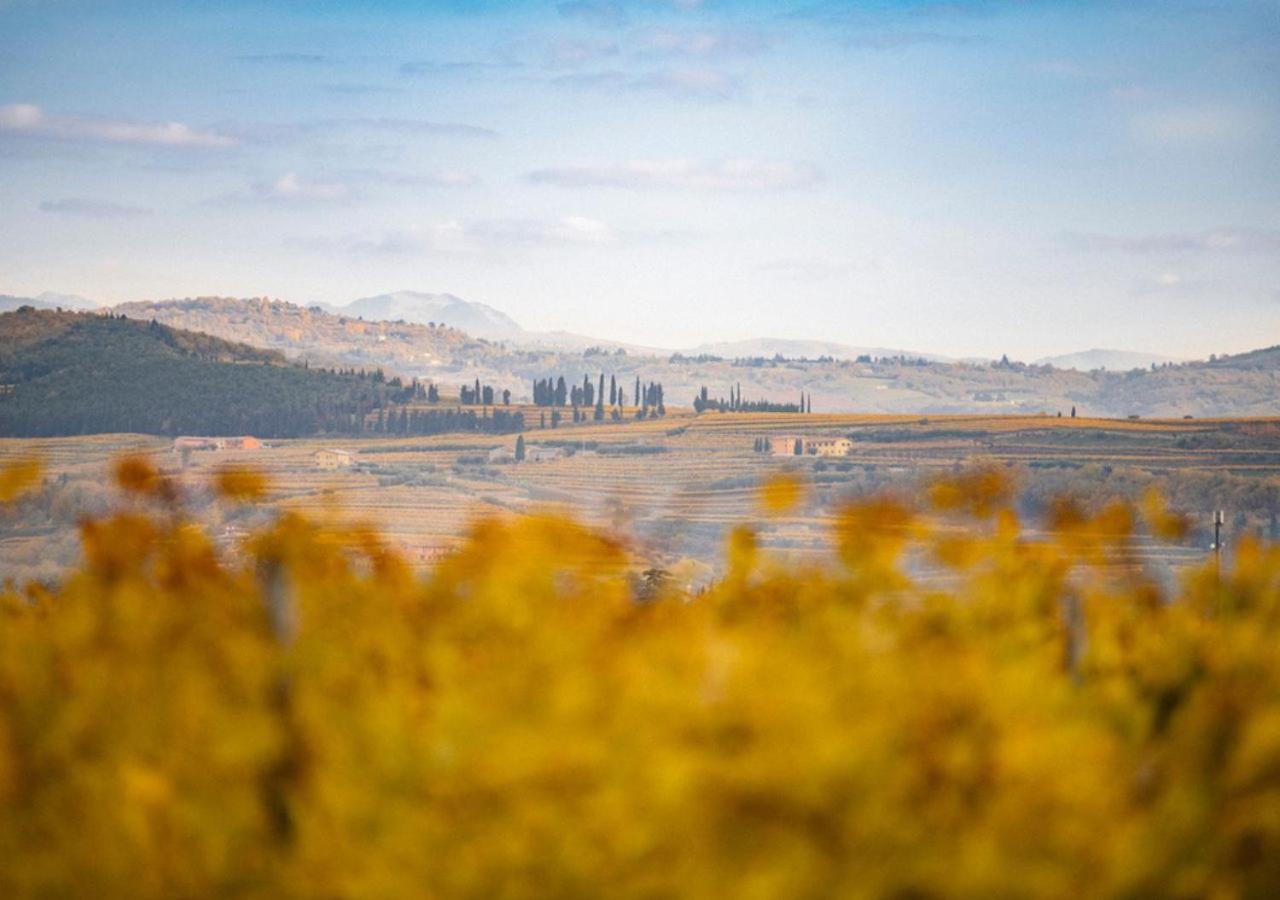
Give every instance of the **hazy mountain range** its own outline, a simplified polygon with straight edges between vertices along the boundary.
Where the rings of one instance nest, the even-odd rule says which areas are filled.
[[[445,324],[485,340],[506,342],[514,346],[579,351],[594,347],[612,350],[621,348],[633,353],[664,356],[679,353],[688,356],[712,355],[727,358],[771,358],[778,356],[793,358],[852,360],[865,356],[923,358],[932,361],[949,361],[945,356],[898,348],[852,345],[831,341],[764,337],[734,341],[708,342],[692,348],[654,347],[561,331],[533,331],[524,328],[502,311],[483,303],[468,301],[448,293],[439,294],[410,291],[399,291],[356,300],[345,306],[321,306],[336,314],[376,321],[402,321],[420,324]]]
[[[443,324],[465,332],[472,336],[494,341],[513,340],[525,334],[525,330],[506,314],[486,304],[464,300],[449,293],[423,293],[411,291],[399,291],[358,299],[345,306],[321,305],[328,311],[348,317],[379,321],[402,321],[419,324]]]
[[[379,322],[446,325],[473,337],[514,347],[579,352],[594,348],[655,356],[718,356],[727,359],[765,358],[857,360],[864,357],[922,359],[934,362],[955,362],[954,358],[915,349],[854,345],[834,341],[764,337],[733,341],[707,342],[691,348],[654,347],[589,336],[561,330],[541,331],[527,330],[506,313],[488,304],[464,299],[449,293],[432,293],[405,290],[361,298],[345,305],[310,304],[334,315]],[[1094,349],[1036,359],[1034,365],[1047,365],[1064,370],[1121,372],[1184,361],[1155,353],[1109,349]],[[107,306],[82,296],[46,292],[32,298],[0,294],[0,312],[12,311],[26,304],[41,309],[93,310]]]
[[[1086,351],[1040,358],[1034,362],[1038,365],[1050,365],[1056,368],[1083,371],[1107,370],[1112,371],[1125,371],[1148,368],[1152,365],[1175,364],[1186,360],[1155,354],[1131,351],[1103,349],[1092,349]]]
[[[318,366],[369,369],[430,380],[449,392],[476,379],[511,390],[517,400],[528,396],[534,379],[563,375],[569,380],[615,376],[620,382],[661,381],[671,406],[688,405],[704,385],[717,398],[739,389],[747,400],[790,401],[804,391],[816,411],[911,414],[974,413],[1069,414],[1074,407],[1083,415],[1165,417],[1276,414],[1280,409],[1280,350],[1274,349],[1152,369],[1083,371],[1002,361],[930,361],[918,353],[872,352],[872,362],[835,358],[828,345],[804,343],[806,360],[797,359],[795,343],[708,345],[710,349],[749,354],[621,352],[598,346],[580,350],[483,340],[456,328],[402,321],[357,320],[319,308],[271,300],[209,297],[118,305],[113,309],[131,319],[146,320],[284,352],[291,358]],[[770,349],[785,353],[775,360]]]
[[[644,346],[561,331],[533,331],[524,328],[502,311],[483,303],[465,300],[448,293],[426,293],[410,291],[396,292],[358,299],[344,306],[322,305],[324,309],[339,315],[375,321],[401,321],[417,324],[443,324],[482,339],[519,346],[569,350],[584,350],[591,347],[611,349],[623,348],[635,352],[663,355],[669,354],[672,350]]]
[[[58,309],[83,311],[101,308],[104,305],[78,295],[62,294],[51,292],[44,292],[34,297],[23,297],[0,294],[0,312],[6,312],[13,311],[23,306],[29,306],[39,309]]]

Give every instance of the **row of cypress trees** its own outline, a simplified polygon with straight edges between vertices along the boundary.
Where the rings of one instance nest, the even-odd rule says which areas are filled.
[[[761,412],[812,413],[811,393],[801,392],[798,404],[763,400],[744,400],[740,383],[730,386],[729,399],[710,397],[708,389],[704,384],[694,399],[693,406],[696,412],[712,411],[729,412]]]

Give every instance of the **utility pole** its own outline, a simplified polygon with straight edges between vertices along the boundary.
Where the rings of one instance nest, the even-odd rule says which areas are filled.
[[[1214,541],[1212,547],[1215,554],[1215,570],[1220,573],[1221,563],[1221,552],[1222,548],[1221,533],[1225,518],[1223,510],[1217,510],[1214,514]]]

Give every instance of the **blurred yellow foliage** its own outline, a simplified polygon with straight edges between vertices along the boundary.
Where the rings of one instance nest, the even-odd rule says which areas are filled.
[[[218,494],[230,500],[241,502],[250,502],[261,499],[267,492],[267,480],[259,471],[243,466],[226,466],[218,470],[215,476],[215,488]]]
[[[1033,541],[1022,535],[1005,485],[986,477],[933,488],[931,504],[963,518],[936,525],[903,501],[878,499],[844,509],[835,522],[838,561],[801,570],[769,557],[746,526],[732,533],[728,573],[706,593],[636,600],[626,550],[608,537],[561,519],[540,516],[479,522],[461,549],[422,579],[374,533],[333,530],[288,513],[229,555],[183,516],[125,512],[84,526],[85,561],[60,587],[0,598],[0,897],[36,897],[1273,897],[1280,879],[1280,550],[1244,543],[1233,566],[1199,571],[1170,596],[1135,572],[1104,565],[1131,537],[1135,514],[1117,507],[1091,518],[1066,502],[1058,507],[1059,541]],[[134,461],[118,469],[126,488],[154,493],[162,476]],[[249,497],[261,484],[234,480],[226,493]],[[929,565],[946,571],[925,583],[907,574]]]
[[[798,505],[803,499],[804,485],[798,476],[792,473],[780,473],[766,480],[759,489],[760,504],[767,513],[777,515],[784,514]]]
[[[43,467],[38,460],[20,460],[0,466],[0,502],[8,502],[13,500],[37,486],[43,474]]]

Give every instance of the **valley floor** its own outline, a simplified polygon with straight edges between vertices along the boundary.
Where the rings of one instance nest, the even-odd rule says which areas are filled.
[[[693,584],[713,578],[729,527],[745,522],[756,524],[764,545],[791,555],[818,559],[828,552],[828,526],[842,500],[880,490],[916,491],[923,477],[980,462],[1016,471],[1026,512],[1033,517],[1057,492],[1069,492],[1095,504],[1117,496],[1137,498],[1154,485],[1199,526],[1185,546],[1137,545],[1126,564],[1155,565],[1169,572],[1205,560],[1212,510],[1226,507],[1232,531],[1274,535],[1280,504],[1280,419],[1164,420],[1071,419],[1054,417],[737,414],[676,411],[662,419],[535,428],[525,433],[527,460],[513,461],[516,436],[468,435],[350,440],[335,438],[272,442],[258,449],[176,452],[171,439],[131,435],[0,441],[0,460],[36,456],[48,469],[46,490],[0,520],[0,578],[51,578],[75,557],[75,522],[114,503],[106,475],[111,460],[125,453],[142,453],[190,487],[191,509],[230,544],[254,522],[278,509],[373,525],[416,564],[426,567],[461,541],[472,522],[489,515],[556,508],[611,531],[629,544],[644,564],[660,565]],[[227,463],[252,467],[268,475],[271,492],[263,507],[245,510],[214,500],[203,490],[212,474]],[[781,471],[798,472],[809,487],[803,504],[787,516],[764,519],[756,502],[760,481]],[[759,438],[849,439],[848,453],[834,457],[779,455],[758,451]],[[335,468],[322,468],[324,448],[348,453]]]

